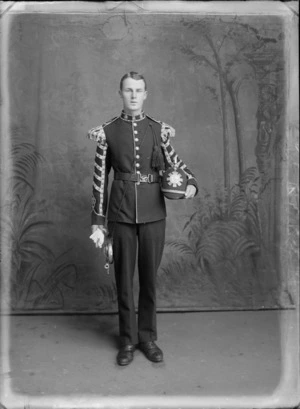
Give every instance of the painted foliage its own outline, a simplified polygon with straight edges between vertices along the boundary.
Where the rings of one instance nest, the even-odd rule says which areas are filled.
[[[103,254],[94,248],[90,239],[90,199],[95,146],[85,138],[88,129],[105,122],[120,112],[121,106],[117,96],[118,81],[125,72],[133,69],[145,73],[150,89],[146,109],[150,114],[176,127],[176,149],[196,175],[199,183],[199,195],[192,201],[167,202],[168,224],[165,252],[158,274],[158,307],[170,309],[279,308],[292,306],[295,300],[291,283],[283,269],[282,244],[286,238],[284,228],[286,221],[282,203],[286,203],[284,188],[287,157],[287,138],[284,133],[286,78],[284,59],[285,33],[282,19],[278,17],[212,17],[176,15],[103,15],[89,17],[78,15],[29,15],[15,17],[10,38],[10,91],[12,102],[11,125],[11,153],[12,168],[8,200],[2,204],[5,208],[2,226],[11,255],[11,296],[8,302],[13,310],[116,311],[116,291],[112,269],[108,276],[105,271]]]

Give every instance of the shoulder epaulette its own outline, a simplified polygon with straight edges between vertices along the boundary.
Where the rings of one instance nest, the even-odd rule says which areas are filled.
[[[88,139],[98,142],[103,142],[106,140],[106,136],[104,130],[104,128],[116,120],[119,117],[114,117],[114,118],[99,126],[93,128],[88,131],[87,136]]]
[[[161,125],[161,137],[164,143],[166,141],[168,137],[175,137],[175,129],[169,125],[161,121],[157,120],[152,117],[147,115],[148,118]]]

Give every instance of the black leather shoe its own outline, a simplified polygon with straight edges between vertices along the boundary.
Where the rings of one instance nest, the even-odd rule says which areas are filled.
[[[150,341],[146,342],[141,342],[139,345],[140,349],[150,361],[155,362],[159,362],[163,361],[163,353],[161,349],[156,345],[154,341]]]
[[[124,366],[130,364],[132,361],[134,357],[135,346],[130,344],[129,344],[121,347],[118,353],[117,357],[117,361],[118,365]]]

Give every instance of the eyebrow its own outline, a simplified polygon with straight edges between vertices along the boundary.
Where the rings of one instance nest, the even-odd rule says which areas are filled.
[[[131,90],[132,92],[133,88],[127,87],[126,87],[123,89],[127,90]],[[143,91],[143,88],[137,88],[139,89],[135,89],[138,91]]]

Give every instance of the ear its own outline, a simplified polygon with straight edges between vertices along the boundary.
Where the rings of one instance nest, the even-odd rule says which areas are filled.
[[[148,95],[148,91],[145,91],[144,94],[144,100],[146,100]]]
[[[120,89],[118,92],[120,97],[122,98],[122,91]]]

